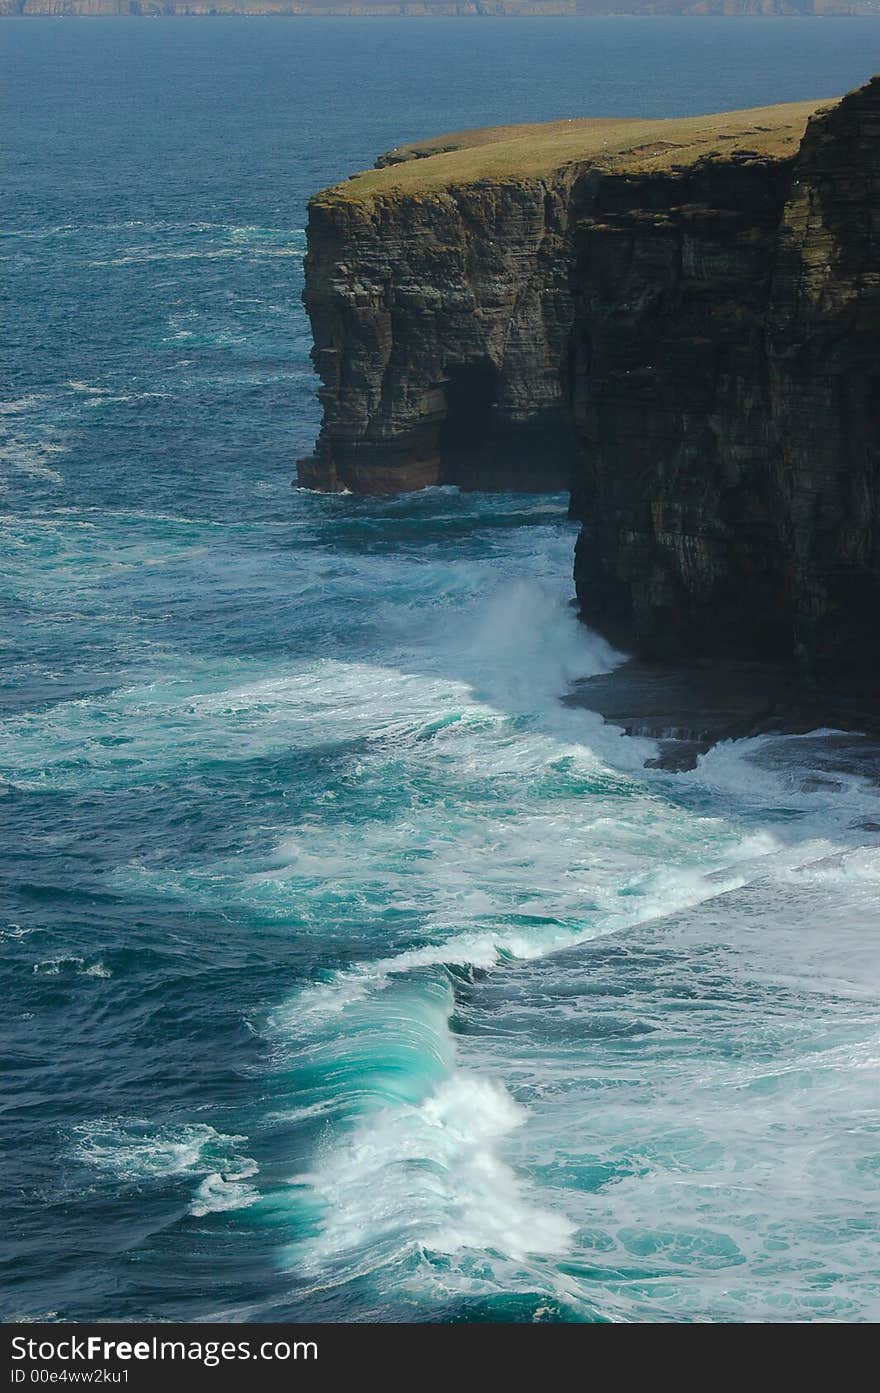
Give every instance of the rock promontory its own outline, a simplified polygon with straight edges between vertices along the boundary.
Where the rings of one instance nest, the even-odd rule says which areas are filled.
[[[572,513],[583,521],[574,569],[583,617],[615,639],[650,656],[737,654],[798,658],[814,668],[876,669],[880,661],[876,616],[880,599],[880,354],[880,78],[842,99],[666,121],[578,120],[456,134],[392,151],[371,170],[315,197],[310,208],[305,300],[313,326],[324,419],[315,457],[300,465],[301,484],[382,494],[448,481],[470,488],[571,489]]]

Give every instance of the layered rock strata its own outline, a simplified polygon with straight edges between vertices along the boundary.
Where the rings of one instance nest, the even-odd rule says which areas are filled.
[[[344,194],[314,201],[310,209],[306,301],[315,336],[314,362],[323,385],[324,424],[315,460],[299,463],[300,482],[313,487],[382,494],[450,481],[472,488],[567,488],[574,459],[574,431],[564,400],[563,374],[575,309],[569,287],[571,174],[562,170],[550,179],[473,184],[362,199]]]
[[[877,474],[880,463],[880,79],[841,100],[665,122],[591,121],[466,133],[391,152],[380,168],[316,197],[310,209],[306,302],[312,320],[325,419],[315,457],[301,465],[300,481],[311,487],[381,493],[452,481],[471,487],[551,489],[571,484],[572,512],[583,521],[574,570],[583,617],[627,646],[661,657],[718,653],[798,658],[815,668],[873,669],[880,658],[874,616],[880,593]]]

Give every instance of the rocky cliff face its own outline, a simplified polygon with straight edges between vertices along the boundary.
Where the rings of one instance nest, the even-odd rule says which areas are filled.
[[[345,196],[315,200],[310,209],[306,301],[315,336],[314,360],[323,384],[324,424],[315,460],[299,463],[300,482],[313,487],[384,493],[452,481],[471,487],[557,489],[567,487],[574,456],[574,434],[563,401],[563,375],[574,310],[567,277],[572,255],[569,225],[571,175],[561,173],[553,178],[418,191],[403,199],[382,195],[365,201]]]
[[[766,348],[771,388],[770,490],[775,503],[797,648],[817,665],[876,671],[880,668],[880,350],[880,77],[809,125],[793,174],[779,232],[767,322]]]
[[[741,633],[759,651],[778,652],[787,620],[776,510],[767,497],[767,465],[771,448],[770,384],[764,337],[776,240],[794,158],[762,159],[744,153],[737,159],[700,158],[693,166],[622,180],[613,175],[591,181],[582,191],[577,227],[573,290],[575,305],[570,402],[580,447],[571,510],[584,521],[576,552],[576,585],[584,616],[623,644],[662,655],[737,647]]]
[[[592,122],[469,134],[391,153],[384,169],[319,196],[311,207],[306,299],[315,334],[325,420],[315,459],[301,465],[301,483],[381,493],[449,480],[471,487],[555,488],[571,477],[572,512],[584,522],[574,568],[583,617],[622,643],[650,655],[751,654],[798,657],[815,668],[875,669],[880,653],[873,617],[880,597],[880,533],[877,515],[880,421],[880,78],[824,109],[778,108],[677,122]]]
[[[880,80],[811,119],[796,157],[768,162],[745,157],[731,167],[708,159],[651,187],[631,188],[605,210],[601,194],[578,227],[573,410],[580,448],[573,509],[585,521],[576,554],[576,584],[585,617],[644,652],[661,656],[726,653],[798,656],[814,667],[874,667],[880,654],[873,617],[880,599],[877,509],[880,460],[880,227]],[[664,212],[646,224],[651,206]]]

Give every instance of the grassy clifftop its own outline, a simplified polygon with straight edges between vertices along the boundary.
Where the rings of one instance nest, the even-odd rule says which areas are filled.
[[[387,195],[440,193],[445,189],[486,180],[504,183],[550,175],[568,165],[590,164],[623,172],[646,173],[690,165],[703,158],[783,158],[795,155],[809,117],[829,102],[810,101],[687,118],[652,120],[607,118],[564,120],[550,123],[496,127],[455,133],[400,147],[382,157],[379,168],[363,172],[317,196],[316,202],[368,202]]]

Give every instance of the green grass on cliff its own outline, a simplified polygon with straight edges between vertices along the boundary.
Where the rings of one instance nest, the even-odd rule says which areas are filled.
[[[568,165],[590,164],[622,172],[646,173],[686,166],[705,156],[724,158],[751,153],[761,157],[783,158],[796,152],[809,117],[828,101],[787,104],[697,117],[662,120],[577,119],[541,124],[495,127],[452,134],[396,149],[389,155],[400,162],[362,173],[318,196],[318,201],[366,203],[386,194],[432,195],[450,187],[486,180],[505,183],[550,175]]]

